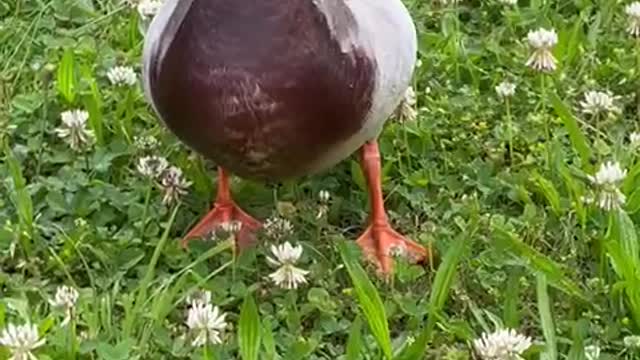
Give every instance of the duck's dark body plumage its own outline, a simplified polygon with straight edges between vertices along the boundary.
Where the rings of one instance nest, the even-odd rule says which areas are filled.
[[[168,127],[187,144],[231,171],[245,177],[278,178],[302,175],[331,147],[346,140],[359,131],[370,109],[375,78],[375,62],[360,48],[344,54],[323,16],[310,1],[288,0],[261,0],[241,2],[237,0],[193,0],[180,2],[178,6],[190,6],[161,60],[152,60],[148,73],[154,103]],[[337,35],[348,33],[355,24],[348,9],[335,1],[335,15],[341,17]]]
[[[144,48],[144,79],[147,96],[166,125],[186,144],[231,172],[249,178],[278,179],[308,174],[327,168],[348,156],[365,142],[377,136],[384,122],[399,102],[409,82],[415,61],[416,46],[415,27],[400,0],[167,0],[149,28]]]

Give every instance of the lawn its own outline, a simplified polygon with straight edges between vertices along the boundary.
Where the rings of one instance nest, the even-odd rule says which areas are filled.
[[[379,138],[383,159],[383,183],[388,213],[394,227],[437,254],[428,264],[411,264],[398,250],[394,276],[384,279],[360,253],[353,240],[364,230],[368,215],[367,190],[355,155],[325,173],[285,183],[259,183],[232,177],[232,192],[239,205],[266,224],[255,248],[237,254],[232,229],[225,228],[182,249],[180,239],[210,207],[215,193],[216,166],[182,144],[160,122],[142,93],[141,56],[144,34],[155,6],[111,0],[0,0],[0,295],[0,359],[221,359],[263,360],[330,359],[350,360],[487,359],[640,359],[640,245],[635,224],[640,222],[640,117],[640,3],[579,0],[462,1],[406,0],[419,34],[419,60],[410,92]],[[298,272],[297,283],[280,282],[283,266]]]

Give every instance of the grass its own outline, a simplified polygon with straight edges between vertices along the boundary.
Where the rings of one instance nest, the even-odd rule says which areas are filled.
[[[405,0],[418,26],[420,64],[414,78],[418,114],[416,121],[389,121],[379,142],[383,155],[385,199],[393,225],[402,233],[436,250],[440,261],[426,268],[398,260],[395,276],[385,283],[361,257],[352,241],[364,228],[367,217],[366,189],[354,156],[324,174],[287,183],[263,184],[233,178],[232,187],[237,202],[260,220],[279,215],[293,224],[293,232],[275,240],[262,233],[257,248],[237,255],[227,241],[194,241],[187,252],[180,247],[179,239],[212,204],[215,167],[189,150],[158,123],[140,87],[141,21],[136,9],[115,0],[18,0],[0,3],[0,325],[33,323],[46,343],[33,352],[41,359],[344,359],[474,359],[473,342],[483,333],[507,326],[531,337],[535,343],[523,356],[527,359],[589,359],[597,346],[600,359],[640,359],[631,336],[640,335],[640,259],[636,222],[640,222],[640,149],[628,140],[640,121],[640,43],[627,33],[626,3],[615,2],[522,0],[514,7],[495,1],[466,1],[449,5],[431,1]],[[187,298],[202,290],[211,291],[211,302],[228,315],[222,344],[193,348],[185,323]],[[308,283],[295,290],[278,289],[267,276],[272,270],[265,259],[273,242],[301,243],[305,251],[299,266],[309,271]],[[191,187],[181,200],[167,205],[158,185],[135,170],[141,156],[160,155],[182,170]],[[616,161],[628,171],[619,189],[627,197],[624,206],[607,211],[587,201],[597,191],[589,179],[605,161]],[[530,55],[526,34],[540,27],[556,29],[560,40],[553,50],[559,68],[543,76],[524,65]],[[75,152],[56,133],[62,111],[85,109],[95,142],[87,151]],[[611,91],[619,111],[595,116],[584,113],[580,104],[587,90]],[[58,286],[64,284],[80,290],[70,323],[62,325],[65,313],[49,304]],[[117,65],[132,66],[139,76],[135,86],[113,86],[106,77],[109,69]],[[517,85],[515,95],[506,101],[495,94],[495,86],[506,79]],[[153,149],[136,146],[137,137],[157,137],[160,145]],[[332,194],[325,213],[318,218],[320,190]],[[10,348],[0,347],[0,360],[10,357]]]

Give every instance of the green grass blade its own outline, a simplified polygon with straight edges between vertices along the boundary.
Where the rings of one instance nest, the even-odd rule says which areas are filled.
[[[497,246],[501,247],[517,256],[526,260],[527,264],[533,271],[544,273],[551,285],[560,290],[585,302],[589,301],[587,296],[576,283],[566,276],[564,271],[560,265],[549,259],[543,254],[529,245],[525,243],[514,234],[495,224],[492,229]]]
[[[73,104],[76,96],[75,90],[76,84],[74,62],[74,57],[72,49],[66,49],[59,64],[57,72],[57,87],[59,92],[69,104]]]
[[[605,247],[613,269],[617,276],[628,281],[629,280],[634,281],[636,277],[635,272],[632,261],[625,253],[620,243],[616,241],[610,240],[605,242]]]
[[[551,302],[549,297],[546,276],[542,273],[537,273],[537,293],[538,309],[543,333],[546,343],[546,350],[540,359],[551,360],[558,360],[555,328],[551,311]]]
[[[149,285],[153,279],[155,272],[156,267],[165,245],[167,241],[169,236],[170,230],[174,222],[180,206],[176,206],[171,214],[170,218],[166,224],[164,231],[155,249],[149,264],[147,267],[145,275],[140,285],[140,291],[136,303],[141,303],[145,299]]]
[[[518,328],[520,324],[520,315],[519,311],[520,301],[519,296],[520,292],[522,272],[520,267],[509,267],[508,276],[506,283],[506,287],[504,291],[504,297],[505,297],[503,309],[503,318],[505,326],[509,328]]]
[[[458,239],[447,252],[443,261],[439,267],[434,280],[429,303],[430,312],[440,311],[444,306],[447,299],[450,288],[457,271],[457,267],[463,256],[468,239]]]
[[[257,360],[261,343],[261,325],[258,310],[252,295],[248,294],[245,298],[240,314],[238,326],[238,339],[240,355],[243,360]]]
[[[0,328],[4,328],[5,327],[6,313],[6,307],[4,304],[0,302]]]
[[[269,320],[265,319],[262,325],[262,340],[263,348],[265,352],[262,360],[272,360],[276,359],[276,346],[271,324]]]
[[[606,238],[618,242],[636,270],[640,270],[640,260],[639,256],[640,252],[640,248],[634,223],[624,210],[619,209],[614,211],[610,214],[609,225]]]
[[[618,277],[622,280],[620,284],[623,287],[629,309],[636,325],[640,325],[640,279],[638,274],[640,274],[638,254],[637,236],[633,222],[623,210],[618,210],[610,214],[609,223],[609,227],[606,234],[605,247],[609,258],[613,268]]]
[[[540,175],[536,171],[532,175],[534,181],[539,190],[543,195],[546,199],[554,213],[559,216],[561,212],[560,198],[558,192],[553,184],[548,180]]]
[[[5,144],[5,159],[13,184],[13,191],[9,191],[11,200],[16,208],[21,229],[23,233],[19,237],[24,252],[27,257],[30,257],[33,238],[33,222],[34,218],[33,211],[33,202],[26,186],[27,183],[22,171],[20,164],[7,144]]]
[[[561,176],[564,181],[564,184],[572,200],[573,207],[580,221],[581,225],[585,226],[587,221],[587,214],[582,197],[582,193],[580,188],[577,183],[574,179],[569,169],[562,163],[557,166],[557,169]]]
[[[90,96],[87,96],[84,100],[84,105],[89,114],[89,124],[94,133],[97,145],[104,145],[105,141],[104,136],[104,130],[102,110],[102,96],[96,80],[92,75],[91,72],[83,68],[84,73],[82,74],[83,80],[89,84],[90,92]]]
[[[638,188],[638,184],[636,180],[640,174],[640,161],[633,166],[629,169],[627,175],[624,180],[622,186],[623,193],[627,194],[632,192]]]
[[[452,242],[452,246],[448,249],[442,261],[437,270],[428,305],[428,320],[420,335],[413,344],[399,355],[397,359],[406,360],[416,360],[423,359],[439,314],[444,307],[451,287],[453,283],[459,265],[477,228],[477,224],[474,222],[467,231],[460,235],[456,240]]]
[[[392,359],[392,351],[390,335],[384,306],[378,292],[361,266],[348,255],[347,243],[341,242],[339,246],[342,259],[352,280],[358,299],[361,308],[369,325],[371,331],[386,359]]]
[[[584,319],[579,319],[581,320],[576,321],[572,329],[572,343],[571,348],[568,355],[568,360],[585,360],[584,351],[585,346],[584,341],[587,337],[589,333],[589,329],[590,325],[588,320]]]
[[[580,157],[583,167],[590,167],[591,149],[587,139],[581,130],[576,119],[571,112],[568,106],[554,93],[550,93],[549,97],[554,108],[557,114],[562,120],[570,138],[570,141],[574,150]]]
[[[361,169],[358,162],[352,160],[350,164],[352,181],[359,187],[361,191],[365,192],[367,191],[367,187],[365,179]]]
[[[640,210],[640,188],[639,188],[634,191],[633,191],[631,195],[626,202],[625,206],[628,213],[634,214]]]
[[[137,289],[137,293],[133,307],[129,314],[125,316],[123,328],[124,338],[128,338],[132,333],[135,320],[139,315],[139,313],[143,307],[144,303],[148,300],[147,296],[150,286],[155,274],[156,267],[169,236],[170,230],[174,222],[180,206],[178,204],[174,209],[167,223],[166,223],[164,231],[155,249],[144,276],[141,281]]]
[[[578,17],[576,21],[571,25],[572,27],[567,37],[568,39],[564,43],[566,46],[566,50],[564,53],[564,64],[568,66],[573,63],[579,53],[580,46],[584,37],[583,29],[584,21],[582,17]]]
[[[346,348],[346,360],[356,360],[361,359],[361,355],[363,347],[362,338],[362,321],[359,315],[352,324],[347,343]]]

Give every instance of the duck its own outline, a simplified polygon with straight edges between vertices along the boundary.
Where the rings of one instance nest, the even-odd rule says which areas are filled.
[[[217,165],[217,189],[212,209],[181,239],[186,248],[190,239],[206,236],[225,223],[234,222],[240,224],[235,243],[240,250],[253,246],[261,223],[241,208],[232,198],[229,176],[262,181],[280,181],[321,174],[356,153],[367,184],[370,207],[368,225],[356,241],[366,256],[384,274],[393,273],[393,255],[398,250],[418,263],[431,257],[428,249],[395,231],[390,224],[384,205],[381,174],[381,157],[377,139],[410,86],[417,59],[417,37],[415,25],[408,10],[400,0],[166,0],[146,31],[142,60],[144,92],[159,121],[183,143]]]

